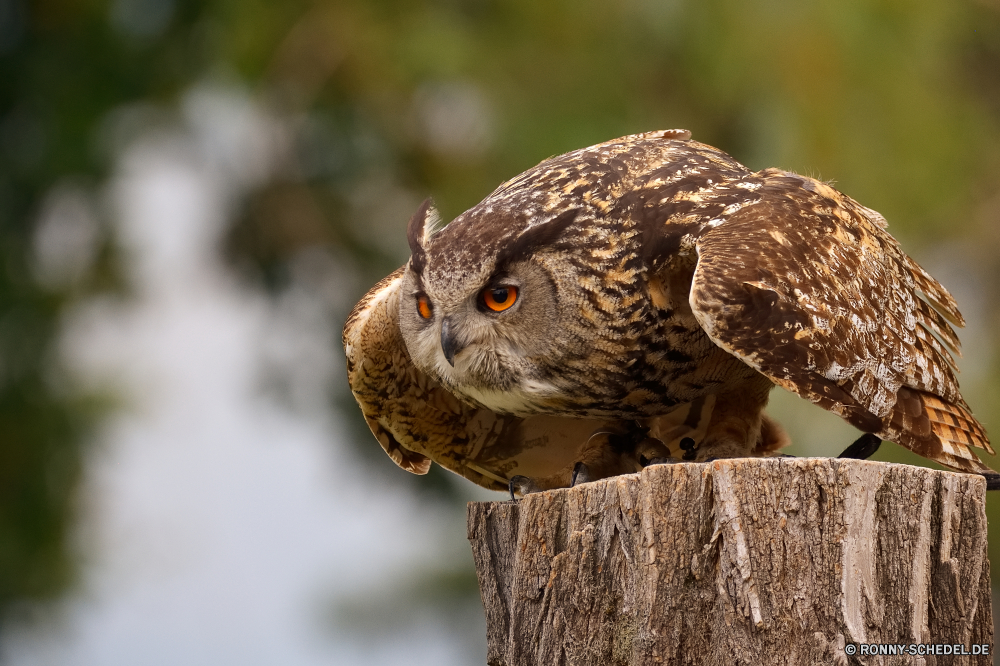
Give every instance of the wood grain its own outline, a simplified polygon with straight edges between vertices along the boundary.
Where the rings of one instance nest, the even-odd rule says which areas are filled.
[[[689,664],[990,664],[993,657],[846,656],[845,644],[989,644],[991,653],[993,638],[985,512],[985,484],[982,477],[886,463],[825,459],[740,459],[652,466],[639,473],[531,495],[518,502],[481,502],[468,505],[468,527],[488,623],[488,662],[491,666]]]

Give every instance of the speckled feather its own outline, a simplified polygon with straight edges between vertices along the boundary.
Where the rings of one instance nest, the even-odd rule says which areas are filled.
[[[686,132],[675,130],[630,136],[551,158],[513,179],[433,236],[426,229],[427,207],[411,221],[409,236],[414,256],[402,277],[408,291],[399,297],[402,335],[414,366],[465,405],[516,418],[549,415],[582,419],[651,419],[709,395],[716,399],[708,429],[699,443],[701,455],[745,455],[759,446],[768,391],[776,383],[858,426],[960,471],[988,471],[971,448],[993,449],[959,393],[953,357],[960,345],[953,327],[964,323],[952,296],[899,248],[881,216],[820,181],[773,169],[753,173],[717,149],[690,140]],[[517,318],[496,317],[487,327],[467,304],[480,290],[511,273],[531,269],[551,282],[553,298],[544,340],[536,340],[513,324]],[[454,327],[467,326],[456,362],[447,362],[441,350],[444,318]],[[433,321],[416,321],[411,298],[421,292],[436,303]]]
[[[355,306],[346,321],[343,334],[349,383],[368,425],[388,456],[403,469],[416,474],[427,474],[432,460],[445,468],[491,490],[507,490],[509,479],[515,475],[531,476],[539,489],[568,486],[576,462],[587,461],[594,479],[641,470],[639,440],[626,447],[609,445],[608,436],[629,432],[630,424],[614,419],[586,419],[543,416],[524,418],[500,414],[462,402],[411,363],[396,322],[402,267],[375,285]],[[685,437],[703,437],[715,401],[700,401],[680,407],[646,424],[663,445],[662,455],[680,457],[683,453],[678,443]],[[775,429],[758,445],[762,456],[788,443],[779,426],[772,424]]]
[[[686,285],[683,300],[663,309],[653,307],[644,284],[657,282],[656,268],[673,259],[678,240],[663,233],[669,217],[680,218],[671,227],[673,235],[697,224],[682,218],[700,206],[699,193],[716,182],[748,173],[744,167],[714,148],[682,139],[673,131],[621,139],[553,158],[501,186],[487,199],[449,224],[429,243],[424,281],[435,285],[441,295],[463,292],[468,284],[484,283],[503,266],[509,248],[537,235],[548,225],[559,225],[559,233],[547,244],[532,243],[533,258],[558,278],[583,286],[582,292],[567,304],[562,355],[534,358],[533,378],[553,385],[553,390],[516,413],[572,414],[589,417],[644,417],[662,413],[665,408],[703,396],[705,382],[725,383],[731,377],[749,377],[756,373],[709,341],[686,305]],[[476,398],[444,376],[437,377],[447,387],[474,403]]]
[[[770,168],[740,181],[757,185],[754,202],[725,217],[723,222],[700,234],[696,243],[699,259],[690,296],[704,330],[717,342],[780,385],[841,416],[860,429],[897,442],[933,460],[963,471],[987,471],[969,447],[974,445],[993,453],[987,437],[960,395],[951,350],[959,351],[958,337],[946,318],[920,297],[921,292],[959,326],[964,322],[949,293],[904,253],[886,230],[883,218],[821,182]],[[726,185],[715,194],[724,201],[733,196]]]

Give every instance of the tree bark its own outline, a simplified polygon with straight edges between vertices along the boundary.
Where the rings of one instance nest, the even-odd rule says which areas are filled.
[[[903,465],[855,460],[770,458],[651,466],[644,472],[527,496],[519,502],[479,502],[468,505],[468,527],[486,613],[489,666],[700,664],[949,664],[992,664],[993,637],[983,478]],[[972,653],[976,645],[988,645],[990,656],[914,656],[929,644],[947,644]],[[902,645],[903,656],[867,656],[871,644]]]

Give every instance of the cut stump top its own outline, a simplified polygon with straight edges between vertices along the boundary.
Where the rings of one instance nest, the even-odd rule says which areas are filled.
[[[651,466],[640,473],[529,495],[519,502],[474,502],[468,507],[468,533],[473,549],[488,623],[488,663],[492,665],[565,664],[781,664],[920,663],[920,645],[993,645],[985,508],[985,481],[982,477],[889,463],[823,458],[769,458]],[[872,644],[902,645],[903,657],[860,656]],[[947,657],[949,664],[992,663],[992,657]]]

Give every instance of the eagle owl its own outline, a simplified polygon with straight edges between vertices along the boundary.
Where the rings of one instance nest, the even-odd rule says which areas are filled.
[[[953,355],[960,352],[954,327],[964,323],[952,295],[899,248],[882,216],[820,181],[773,168],[753,173],[721,150],[693,141],[687,131],[669,130],[628,136],[554,157],[501,185],[486,199],[441,229],[435,210],[425,201],[407,226],[411,260],[374,287],[353,310],[343,331],[351,386],[372,431],[397,465],[424,474],[432,460],[488,488],[505,488],[515,476],[529,477],[540,488],[569,486],[576,463],[586,463],[592,479],[637,470],[655,458],[705,459],[771,454],[788,441],[780,427],[763,412],[775,384],[837,414],[862,431],[895,442],[955,470],[992,475],[971,447],[994,450],[959,392]]]

